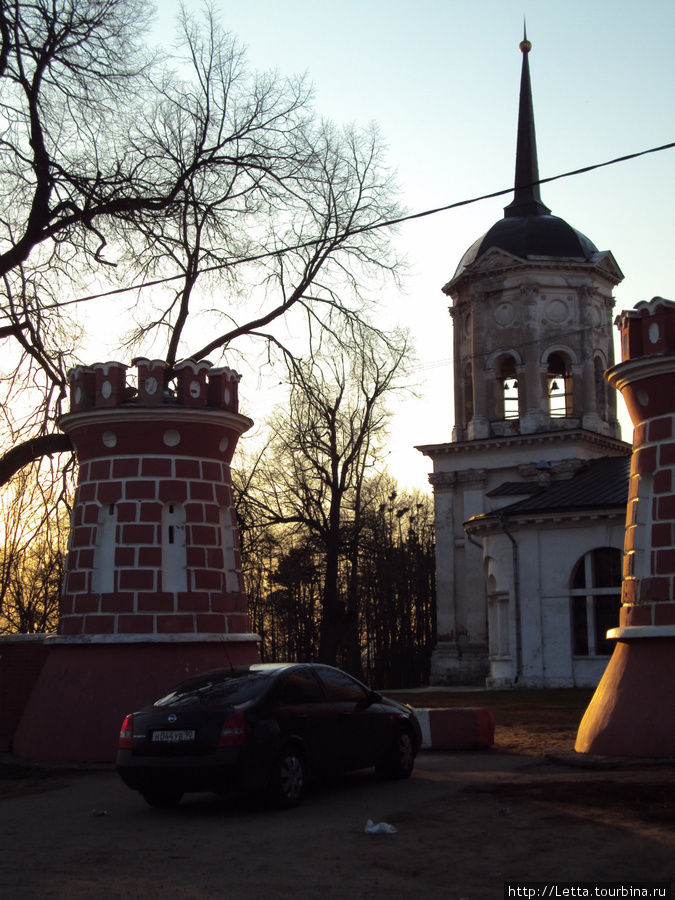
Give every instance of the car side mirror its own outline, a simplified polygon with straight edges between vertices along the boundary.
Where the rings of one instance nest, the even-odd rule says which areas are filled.
[[[363,700],[359,700],[356,705],[356,711],[361,711],[366,709],[372,705],[372,704],[381,702],[383,698],[379,692],[372,690],[368,690],[366,696]]]

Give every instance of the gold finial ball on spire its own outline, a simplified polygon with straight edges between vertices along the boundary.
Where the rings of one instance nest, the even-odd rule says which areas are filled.
[[[524,53],[529,53],[532,47],[531,41],[524,39],[519,43],[519,49]]]

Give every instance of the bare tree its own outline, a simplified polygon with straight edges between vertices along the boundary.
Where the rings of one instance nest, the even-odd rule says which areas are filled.
[[[360,539],[361,569],[360,589],[361,605],[360,637],[365,673],[367,679],[381,688],[412,687],[429,683],[431,653],[436,643],[435,568],[433,506],[430,496],[416,492],[400,492],[394,480],[385,476],[368,483],[369,501],[364,512]]]
[[[362,288],[374,277],[398,272],[382,223],[399,215],[392,176],[382,165],[382,146],[376,130],[339,130],[315,116],[304,80],[248,73],[242,51],[206,7],[201,22],[183,12],[179,24],[179,48],[172,62],[150,53],[143,42],[149,14],[145,0],[14,0],[0,5],[0,276],[3,280],[0,338],[11,347],[17,364],[5,373],[5,406],[19,390],[31,413],[13,417],[5,442],[7,453],[0,461],[0,485],[28,460],[68,449],[68,440],[54,430],[65,394],[66,372],[82,351],[82,329],[76,316],[78,293],[108,279],[112,288],[154,283],[153,295],[139,287],[128,304],[121,298],[115,320],[126,324],[126,339],[165,355],[171,365],[177,358],[219,354],[246,335],[283,347],[286,331],[273,332],[272,325],[293,314],[292,330],[311,334],[345,316],[364,324],[368,316]],[[208,315],[209,341],[203,342],[203,320],[191,325],[198,315]]]
[[[359,559],[353,547],[360,524],[363,482],[382,456],[388,416],[385,398],[400,385],[408,347],[404,337],[398,334],[398,342],[385,344],[363,331],[348,355],[327,343],[321,354],[307,361],[294,361],[290,368],[290,395],[287,410],[275,418],[272,441],[252,501],[262,509],[266,522],[294,527],[320,544],[323,560],[319,660],[335,665],[338,658],[353,671],[358,672],[358,591],[340,589],[343,572],[351,564],[353,583]]]
[[[432,650],[435,645],[435,559],[432,499],[427,494],[399,490],[394,479],[385,470],[361,481],[348,497],[341,514],[342,542],[337,592],[344,611],[337,663],[380,688],[416,687],[428,683]],[[323,539],[310,523],[294,521],[266,508],[260,498],[268,495],[268,477],[275,472],[253,462],[244,473],[239,469],[235,481],[242,538],[242,560],[247,583],[248,607],[255,631],[262,636],[261,655],[265,661],[295,660],[311,661],[320,659],[320,639],[327,553]]]
[[[40,462],[22,469],[11,481],[0,502],[0,633],[35,633],[54,630],[58,619],[58,604],[66,552],[69,498],[72,492],[72,472],[43,471],[50,468],[49,461]]]
[[[324,328],[337,335],[341,318],[366,327],[369,305],[362,300],[374,280],[399,274],[383,223],[400,215],[391,173],[384,167],[377,129],[339,129],[317,116],[306,80],[248,71],[243,51],[206,4],[196,17],[182,10],[171,57],[151,49],[146,41],[152,11],[146,0],[6,0],[0,3],[0,478],[5,498],[15,497],[17,473],[37,462],[43,492],[60,494],[61,466],[70,464],[72,445],[56,426],[65,404],[68,370],[82,360],[93,362],[87,340],[101,295],[107,295],[108,345],[125,353],[136,349],[168,359],[167,380],[177,359],[237,353],[264,342],[274,360],[289,353],[288,335],[293,334],[295,352]],[[38,538],[22,550],[25,565]],[[36,519],[48,528],[43,512]]]

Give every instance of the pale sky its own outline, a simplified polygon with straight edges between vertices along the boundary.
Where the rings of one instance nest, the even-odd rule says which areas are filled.
[[[377,122],[389,149],[389,164],[397,170],[403,202],[412,211],[422,211],[513,186],[523,15],[527,20],[540,175],[545,178],[675,141],[675,4],[670,0],[557,0],[343,0],[332,4],[306,0],[212,0],[225,26],[247,46],[250,65],[256,69],[277,68],[282,75],[307,73],[315,88],[315,108],[338,124]],[[408,258],[412,272],[402,296],[393,290],[382,298],[384,325],[410,327],[419,360],[416,376],[420,399],[395,405],[389,468],[401,487],[427,487],[431,464],[413,445],[450,441],[452,425],[452,330],[442,286],[449,280],[465,250],[503,215],[508,196],[404,224],[396,240]],[[542,200],[560,217],[589,237],[600,250],[611,250],[626,278],[615,291],[617,313],[656,295],[675,300],[675,149],[542,186]],[[244,412],[255,418],[263,414],[263,403],[243,386]],[[167,28],[178,2],[162,0],[159,34],[171,38]],[[631,441],[632,431],[619,399],[625,439]]]

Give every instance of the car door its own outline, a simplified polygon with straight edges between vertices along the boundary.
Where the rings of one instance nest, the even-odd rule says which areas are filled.
[[[324,774],[344,768],[340,724],[340,713],[328,699],[320,683],[312,669],[308,666],[291,671],[280,690],[275,711],[275,717],[280,727],[282,739],[294,735],[302,739],[307,751],[310,770],[315,774]]]
[[[341,740],[346,768],[356,769],[375,765],[385,754],[390,745],[390,723],[380,704],[373,699],[373,694],[366,687],[346,673],[329,667],[316,666],[317,671],[331,702],[339,713]]]

